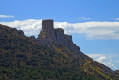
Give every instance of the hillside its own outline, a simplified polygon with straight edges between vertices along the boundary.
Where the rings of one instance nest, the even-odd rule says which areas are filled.
[[[72,41],[68,43],[70,43],[68,46],[67,43],[64,45],[59,40],[59,42],[52,40],[55,38],[54,37],[50,35],[51,34],[45,35],[47,34],[43,29],[39,35],[38,39],[36,39],[33,37],[26,37],[23,32],[23,31],[8,27],[9,26],[0,25],[0,79],[3,80],[119,80],[119,76],[118,73],[113,71],[109,68],[104,65],[97,62],[90,58],[80,51],[80,48],[74,44],[73,43]],[[43,36],[47,36],[48,37],[46,39],[46,37]],[[76,46],[75,48],[74,45]]]

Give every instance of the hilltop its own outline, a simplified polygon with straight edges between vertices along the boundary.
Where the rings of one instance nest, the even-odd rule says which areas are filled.
[[[64,34],[64,30],[59,28],[58,29],[54,29],[53,22],[53,20],[43,20],[42,25],[42,29],[36,40],[35,37],[31,36],[32,37],[27,37],[25,36],[23,31],[22,30],[18,30],[14,28],[10,28],[10,27],[4,25],[0,25],[0,75],[0,79],[5,80],[17,80],[15,79],[22,80],[39,80],[37,79],[44,80],[117,80],[119,79],[118,75],[119,76],[118,72],[115,72],[113,71],[108,67],[95,61],[89,57],[84,54],[84,53],[80,51],[80,47],[79,47],[75,44],[72,41],[72,36],[71,36]]]

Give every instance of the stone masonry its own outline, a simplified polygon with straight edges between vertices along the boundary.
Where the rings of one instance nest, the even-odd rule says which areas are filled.
[[[49,19],[47,20],[43,20],[42,23],[42,29],[39,35],[38,34],[38,39],[41,43],[42,44],[47,46],[51,46],[52,44],[56,43],[60,45],[66,46],[67,47],[72,51],[78,53],[80,53],[80,48],[77,46],[75,46],[77,45],[72,42],[72,37],[73,36],[64,34],[64,30],[60,28],[56,29],[54,29],[53,20]]]

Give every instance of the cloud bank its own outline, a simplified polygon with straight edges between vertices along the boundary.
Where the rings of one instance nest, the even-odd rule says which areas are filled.
[[[114,54],[87,54],[88,56],[92,58],[96,61],[104,64],[109,67],[113,70],[114,70],[118,69],[118,65],[119,61],[118,63],[119,59],[115,59],[119,57],[119,55],[118,54],[112,55]],[[117,65],[116,66],[116,64],[117,64]]]
[[[76,23],[60,22],[55,22],[54,24],[55,28],[63,28],[65,31],[65,33],[71,33],[69,34],[74,33],[83,34],[85,35],[87,39],[119,39],[119,22],[107,22],[93,21],[89,21],[91,22]],[[23,30],[27,36],[36,35],[34,36],[38,35],[39,31],[40,32],[42,25],[41,26],[42,20],[28,19],[26,20],[21,21],[17,20],[10,22],[0,22],[0,24],[9,25],[7,26],[15,27],[15,28]]]
[[[0,18],[13,18],[15,16],[7,15],[0,15]]]
[[[79,20],[90,20],[91,18],[84,17],[80,17]]]

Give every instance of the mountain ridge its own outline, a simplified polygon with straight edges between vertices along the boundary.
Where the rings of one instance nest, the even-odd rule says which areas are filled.
[[[32,36],[33,37],[25,37],[25,34],[24,36],[23,31],[16,30],[15,28],[9,28],[8,26],[0,25],[0,67],[1,65],[0,72],[1,74],[0,79],[13,80],[17,79],[22,80],[20,79],[27,80],[31,79],[36,80],[36,79],[47,80],[117,80],[119,79],[118,71],[116,73],[113,71],[108,67],[95,61],[81,52],[77,54],[77,53],[70,49],[71,48],[63,45],[64,44],[54,43],[54,42],[51,37],[50,41],[53,43],[50,42],[50,44],[46,45],[45,46],[43,42],[42,41],[46,40],[40,36],[44,36],[42,32],[42,30],[40,34],[38,39],[36,39]],[[44,42],[47,43],[47,40]],[[48,38],[49,40],[49,35]]]

